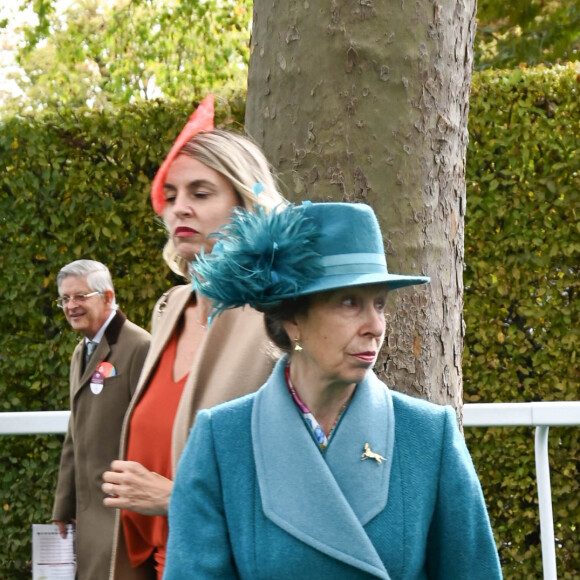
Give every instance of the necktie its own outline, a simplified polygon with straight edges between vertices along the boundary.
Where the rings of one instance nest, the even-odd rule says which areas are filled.
[[[89,340],[86,345],[85,354],[85,358],[84,362],[85,364],[85,368],[86,368],[90,360],[92,355],[96,348],[98,343]]]

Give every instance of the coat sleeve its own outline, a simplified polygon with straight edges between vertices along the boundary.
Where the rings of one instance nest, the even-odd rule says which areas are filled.
[[[429,531],[427,559],[430,578],[444,579],[455,578],[468,578],[472,580],[493,580],[503,578],[498,556],[481,487],[470,456],[462,436],[458,428],[455,413],[450,406],[446,410],[437,501],[431,526]]]
[[[71,431],[71,427],[74,423],[73,419],[71,415],[61,454],[59,470],[51,521],[63,521],[67,522],[76,517],[76,498],[75,475],[75,463],[74,456],[73,435]]]
[[[55,497],[52,514],[52,521],[63,521],[67,522],[76,517],[76,496],[75,473],[74,434],[74,412],[72,408],[72,391],[73,377],[79,373],[79,368],[75,361],[77,353],[75,349],[71,362],[71,366],[69,370],[69,387],[70,391],[69,396],[71,400],[71,412],[61,454]]]
[[[190,577],[200,580],[218,579],[220,580],[238,578],[233,559],[233,555],[227,529],[219,471],[212,432],[211,411],[203,410],[198,413],[196,421],[179,463],[169,506],[169,533],[164,580],[179,580]]]

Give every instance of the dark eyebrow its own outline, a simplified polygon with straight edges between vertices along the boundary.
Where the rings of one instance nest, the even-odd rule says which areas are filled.
[[[202,187],[209,187],[215,189],[215,184],[207,180],[203,179],[193,180],[187,184],[187,189],[196,189]],[[176,190],[176,187],[172,184],[166,182],[163,187],[172,190]]]

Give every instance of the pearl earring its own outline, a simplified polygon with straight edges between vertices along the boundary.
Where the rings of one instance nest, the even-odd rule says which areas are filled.
[[[295,343],[294,350],[297,352],[299,352],[303,350],[302,346],[300,345],[298,337],[294,339]]]

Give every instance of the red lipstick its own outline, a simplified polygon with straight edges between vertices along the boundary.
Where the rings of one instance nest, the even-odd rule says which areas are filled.
[[[195,229],[188,227],[182,226],[175,228],[174,235],[177,237],[183,238],[188,237],[194,236],[198,233]]]
[[[374,363],[376,356],[376,352],[372,351],[364,351],[366,352],[355,353],[351,356],[353,356],[363,361],[372,364]]]

